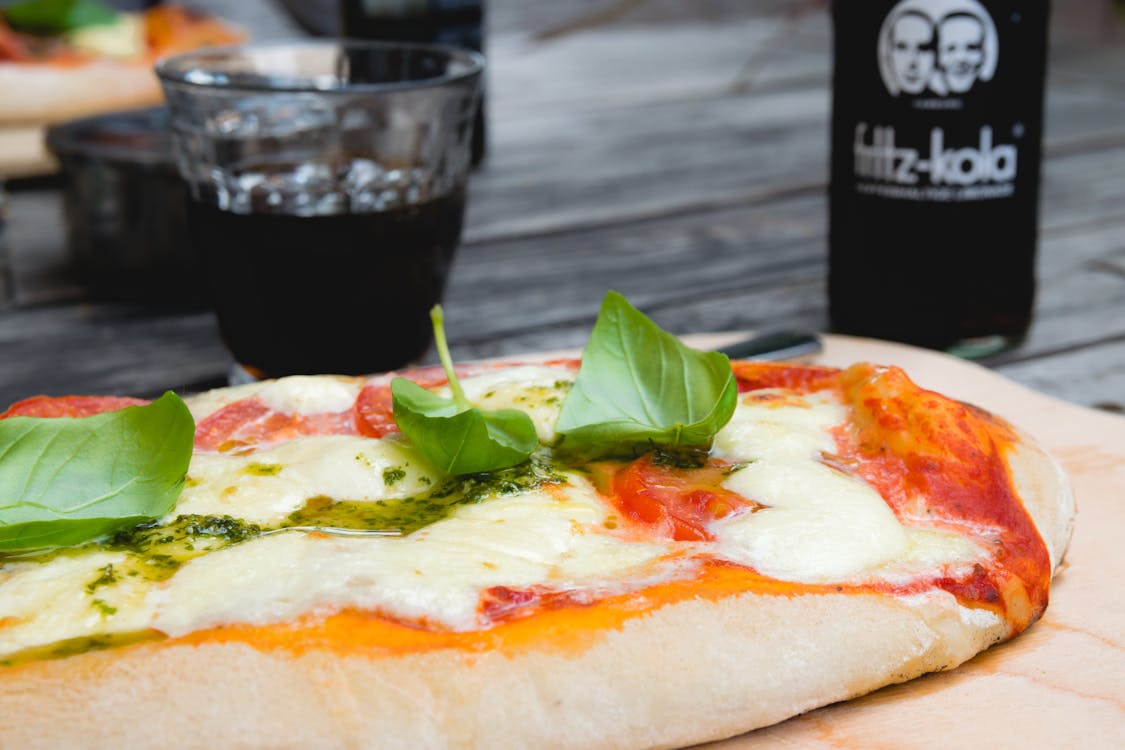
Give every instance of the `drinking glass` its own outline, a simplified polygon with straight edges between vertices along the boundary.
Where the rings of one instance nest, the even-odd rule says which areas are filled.
[[[238,363],[256,378],[301,373],[370,373],[399,367],[421,356],[432,341],[428,310],[440,300],[462,227],[473,120],[484,58],[472,52],[432,45],[324,40],[209,49],[167,59],[156,67],[167,98],[178,167],[189,186],[189,236],[205,270],[222,337]]]

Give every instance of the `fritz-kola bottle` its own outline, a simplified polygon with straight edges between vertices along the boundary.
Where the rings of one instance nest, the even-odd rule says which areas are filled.
[[[830,315],[837,331],[898,340],[970,355],[988,353],[1020,342],[1029,327],[1033,301],[1048,0],[835,0],[833,4],[835,54],[830,203]]]

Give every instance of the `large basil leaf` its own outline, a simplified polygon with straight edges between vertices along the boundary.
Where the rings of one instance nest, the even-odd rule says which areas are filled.
[[[152,403],[82,418],[50,418],[14,417],[0,421],[0,550],[19,550],[79,544],[112,531],[166,514],[179,498],[192,453],[194,422],[184,402],[170,391]]]
[[[431,312],[436,347],[449,381],[452,398],[439,397],[405,378],[395,378],[391,383],[394,417],[399,428],[435,467],[453,475],[470,474],[503,469],[522,463],[538,447],[538,437],[534,424],[526,413],[516,410],[485,411],[472,407],[465,396],[455,373],[444,332],[441,306],[435,306]]]
[[[564,403],[555,430],[564,437],[560,449],[587,454],[619,453],[647,446],[692,448],[708,446],[716,433],[729,421],[736,405],[737,389],[728,358],[723,353],[694,351],[656,325],[617,292],[607,293],[583,354],[579,375]]]

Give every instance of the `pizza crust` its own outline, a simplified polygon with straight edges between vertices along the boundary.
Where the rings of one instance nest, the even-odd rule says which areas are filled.
[[[0,63],[0,155],[0,177],[13,178],[41,175],[56,171],[57,163],[46,147],[45,136],[48,126],[74,119],[112,111],[158,105],[164,101],[157,78],[148,64],[129,64],[109,62],[95,62],[83,66],[65,67],[37,64]]]
[[[176,747],[282,748],[565,747],[600,748],[670,747],[724,737],[937,669],[950,668],[1001,637],[1006,626],[994,617],[989,625],[967,625],[954,606],[918,606],[872,595],[768,596],[749,594],[718,603],[692,601],[671,605],[632,620],[580,654],[547,651],[512,655],[447,651],[381,659],[316,652],[298,656],[233,644],[164,647],[151,645],[17,667],[0,684],[0,737],[15,747],[81,746],[91,748]]]
[[[48,151],[45,144],[45,127],[36,125],[0,125],[0,178],[15,178],[39,175],[54,171],[57,165],[54,159]]]
[[[163,101],[159,83],[149,63],[121,63],[106,61],[95,61],[83,65],[65,66],[34,64],[0,63],[0,125],[9,126],[15,124],[40,126],[109,111],[155,105]]]
[[[1028,436],[1020,434],[1020,438],[1007,458],[1015,490],[1022,500],[1047,546],[1050,556],[1052,571],[1057,571],[1062,564],[1072,535],[1076,509],[1076,503],[1069,483],[1060,465]]]

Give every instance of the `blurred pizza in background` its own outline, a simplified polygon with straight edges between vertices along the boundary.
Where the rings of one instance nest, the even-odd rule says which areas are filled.
[[[55,168],[42,140],[46,125],[94,114],[161,103],[163,97],[152,67],[159,58],[204,46],[237,43],[245,38],[241,28],[179,5],[162,5],[140,12],[120,12],[96,0],[24,0],[0,9],[0,176],[13,177],[43,174]]]

